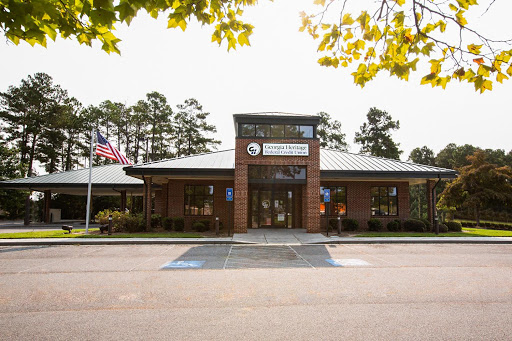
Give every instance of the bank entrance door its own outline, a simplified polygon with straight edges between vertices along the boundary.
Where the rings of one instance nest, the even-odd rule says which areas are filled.
[[[251,216],[251,227],[256,228],[267,228],[271,227],[276,228],[293,228],[293,190],[286,188],[276,187],[274,188],[253,188],[251,192]]]

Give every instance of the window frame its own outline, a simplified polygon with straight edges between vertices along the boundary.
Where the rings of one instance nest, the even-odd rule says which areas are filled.
[[[344,217],[348,216],[348,201],[347,186],[346,185],[342,186],[320,186],[320,206],[324,205],[324,209],[323,212],[320,208],[320,215],[325,217],[326,213],[326,208],[325,204],[323,200],[323,189],[327,188],[331,190],[331,200],[329,203],[330,208],[329,211],[330,212],[329,217],[333,216],[340,216]],[[343,214],[335,213],[337,214],[332,214],[332,212],[336,211],[336,205],[341,204],[335,200],[339,199],[338,198],[338,189],[342,188],[344,189],[344,195],[345,213]]]
[[[183,208],[184,216],[207,216],[209,217],[214,215],[214,185],[210,184],[202,185],[204,184],[186,184],[184,187],[184,203]],[[204,214],[205,204],[208,201],[211,205],[210,210],[211,214]],[[199,213],[201,209],[203,214],[192,214],[192,204]],[[195,206],[200,198],[202,198],[202,207]],[[193,191],[190,195],[186,191],[191,187],[193,187]],[[198,192],[199,186],[201,188]],[[210,186],[211,188],[211,195],[210,192]],[[188,203],[188,209],[186,208]]]
[[[399,215],[398,186],[371,186],[370,191],[370,209],[372,217],[398,217]],[[390,214],[390,208],[391,198],[396,198],[396,214]],[[373,211],[372,203],[374,199],[378,199],[378,212]],[[382,204],[387,205],[387,214],[382,214],[383,211],[381,210]],[[390,195],[389,188],[394,188],[395,195]],[[384,188],[386,191],[386,195],[382,195],[382,191]],[[378,195],[373,195],[375,188]]]

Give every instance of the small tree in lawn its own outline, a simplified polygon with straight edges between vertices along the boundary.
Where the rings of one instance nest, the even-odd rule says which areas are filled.
[[[441,199],[438,206],[454,207],[467,207],[475,210],[476,224],[478,227],[480,223],[480,211],[491,204],[511,205],[512,201],[512,170],[509,166],[499,167],[487,162],[485,152],[478,150],[472,156],[468,156],[468,160],[472,164],[460,168],[458,178],[449,183],[441,195]]]

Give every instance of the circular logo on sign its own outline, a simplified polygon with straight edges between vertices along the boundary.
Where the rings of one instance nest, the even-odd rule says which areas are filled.
[[[270,208],[270,201],[268,200],[263,200],[262,203],[263,208],[267,209]]]
[[[248,154],[255,156],[259,154],[261,150],[260,144],[253,142],[249,144],[248,143],[247,150]]]

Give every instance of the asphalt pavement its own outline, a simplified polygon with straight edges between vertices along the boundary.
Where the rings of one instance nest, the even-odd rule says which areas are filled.
[[[278,340],[287,339],[310,340],[508,340],[512,334],[512,245],[419,245],[391,244],[385,245],[157,245],[43,246],[0,246],[0,328],[3,340],[124,340],[128,339],[183,340]]]

